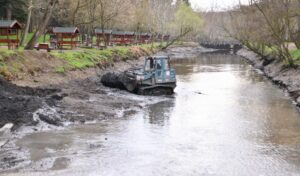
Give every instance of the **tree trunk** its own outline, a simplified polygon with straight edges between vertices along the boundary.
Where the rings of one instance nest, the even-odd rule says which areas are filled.
[[[39,26],[33,35],[31,39],[26,46],[25,49],[30,50],[30,49],[34,49],[35,44],[38,39],[45,31],[49,21],[51,17],[55,6],[58,2],[58,0],[49,0],[45,13]]]
[[[7,20],[11,20],[12,18],[12,5],[9,3],[6,10],[6,14]]]
[[[71,18],[72,20],[72,25],[75,26],[76,15],[80,7],[80,0],[78,0],[77,3],[76,7],[73,13],[72,14]]]
[[[30,0],[30,2],[28,10],[28,14],[27,21],[24,33],[21,40],[20,46],[24,46],[25,41],[27,37],[28,33],[31,20],[31,16],[33,7],[33,0]]]

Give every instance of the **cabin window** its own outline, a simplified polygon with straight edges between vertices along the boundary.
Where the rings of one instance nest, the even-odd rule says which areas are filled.
[[[145,66],[145,71],[149,71],[153,69],[154,67],[154,62],[152,58],[148,59],[147,60]]]
[[[163,65],[162,60],[156,60],[156,69],[161,70]]]
[[[164,69],[167,70],[171,69],[170,68],[170,60],[168,59],[169,60],[165,60],[164,68],[165,67]]]

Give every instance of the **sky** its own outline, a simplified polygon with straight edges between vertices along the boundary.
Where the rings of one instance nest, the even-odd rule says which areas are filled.
[[[211,10],[213,8],[215,10],[225,10],[239,4],[239,1],[244,4],[247,4],[248,0],[190,0],[191,3],[194,9],[198,9],[208,11],[206,10]]]

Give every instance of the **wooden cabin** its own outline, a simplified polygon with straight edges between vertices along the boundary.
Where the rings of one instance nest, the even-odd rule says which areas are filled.
[[[50,40],[51,40],[51,43],[53,43],[57,46],[56,47],[61,49],[65,47],[65,46],[69,46],[71,49],[76,48],[79,43],[79,34],[80,32],[78,28],[76,27],[55,27],[50,30],[51,35],[52,33],[53,35]]]
[[[131,32],[127,31],[125,32],[124,33],[124,43],[125,45],[129,45],[134,44],[135,36],[135,32]]]
[[[130,32],[126,31],[128,32],[118,31],[114,31],[113,30],[112,35],[111,43],[117,45],[129,45],[134,43],[135,38],[135,34],[134,32]]]
[[[124,32],[120,31],[113,31],[112,34],[111,43],[114,45],[122,45],[120,44],[124,43]]]
[[[163,37],[163,41],[169,41],[170,39],[170,35],[164,35]]]
[[[148,43],[151,41],[151,34],[149,33],[141,33],[139,38],[139,42],[143,44]]]
[[[158,34],[155,38],[154,40],[157,42],[161,42],[163,39],[163,35],[162,34]]]
[[[160,34],[156,36],[158,37],[154,40],[158,42],[164,41],[163,42],[171,40],[170,39],[170,35],[166,34],[167,35]]]
[[[104,42],[105,46],[109,46],[111,44],[112,30],[103,30],[98,28],[96,29],[95,30],[95,34],[97,38],[96,41],[97,46],[99,47],[102,42],[103,44]]]
[[[0,20],[0,44],[5,44],[5,46],[8,46],[8,49],[17,48],[19,45],[19,32],[22,28],[21,24],[18,21],[14,20]]]

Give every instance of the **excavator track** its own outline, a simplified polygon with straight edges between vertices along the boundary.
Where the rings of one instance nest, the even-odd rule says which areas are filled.
[[[149,88],[145,87],[141,87],[143,88],[139,88],[137,93],[140,95],[156,96],[165,95],[172,95],[173,93],[173,88],[169,87],[151,87]]]

